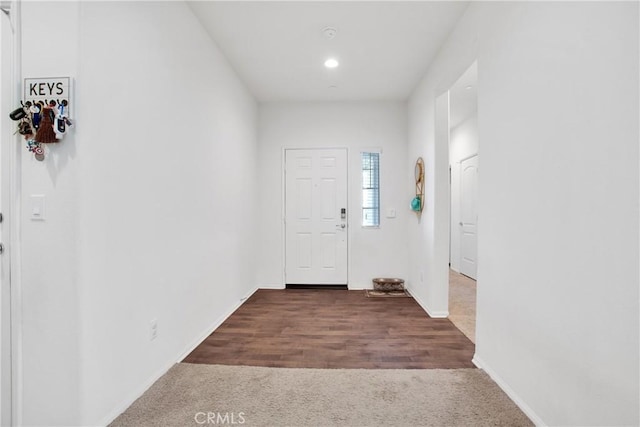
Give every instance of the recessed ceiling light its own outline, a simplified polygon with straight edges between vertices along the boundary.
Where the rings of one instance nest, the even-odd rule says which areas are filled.
[[[338,67],[339,63],[336,59],[332,58],[328,58],[324,63],[325,67],[330,68],[334,68]]]
[[[329,89],[337,89],[337,86],[333,85],[329,86]]]
[[[468,90],[469,90],[473,88],[473,86],[472,85],[468,85],[464,88]]]

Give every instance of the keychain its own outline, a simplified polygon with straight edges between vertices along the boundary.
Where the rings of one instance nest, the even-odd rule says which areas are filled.
[[[31,114],[31,119],[33,126],[33,127],[36,131],[39,129],[41,118],[41,109],[42,103],[40,102],[36,103],[34,102],[29,108],[29,110]],[[28,106],[29,102],[27,102]]]
[[[39,161],[43,161],[45,157],[44,152],[44,148],[34,139],[31,139],[27,140],[27,148],[29,152],[33,153],[35,158]]]
[[[27,119],[22,119],[18,126],[18,133],[26,137],[32,136],[33,132],[31,128],[31,125]]]
[[[55,119],[54,124],[54,130],[56,134],[56,139],[61,140],[64,136],[69,128],[72,124],[65,113],[65,109],[68,104],[67,100],[62,100],[62,102],[58,104],[58,114]]]
[[[42,147],[37,147],[34,151],[34,155],[35,159],[39,161],[43,161],[45,159],[44,150]]]
[[[47,107],[43,108],[41,121],[35,137],[35,140],[40,143],[54,143],[59,141],[56,138],[56,134],[53,127],[55,118],[55,101],[50,101]]]
[[[13,120],[18,122],[16,133],[24,136],[27,150],[32,153],[37,161],[44,161],[46,150],[42,144],[53,143],[63,139],[64,136],[73,125],[72,121],[68,118],[68,101],[64,98],[62,101],[58,100],[31,101],[24,102],[20,101],[21,107],[10,112],[9,117]]]

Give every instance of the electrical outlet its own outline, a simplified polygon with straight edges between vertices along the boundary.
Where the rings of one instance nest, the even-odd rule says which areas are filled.
[[[150,322],[150,341],[152,341],[156,339],[158,335],[158,324],[157,319],[152,319]]]

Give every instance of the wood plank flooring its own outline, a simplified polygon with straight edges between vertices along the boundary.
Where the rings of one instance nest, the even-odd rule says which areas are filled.
[[[305,368],[393,368],[397,369],[458,368],[473,368],[472,360],[475,345],[447,319],[431,319],[413,298],[366,298],[364,291],[326,290],[288,290],[258,290],[212,334],[182,361],[190,363]]]

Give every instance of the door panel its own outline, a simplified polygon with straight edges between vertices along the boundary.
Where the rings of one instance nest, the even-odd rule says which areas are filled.
[[[478,174],[478,157],[474,156],[461,162],[461,258],[461,273],[474,279],[476,278],[477,266],[477,196]]]
[[[322,233],[321,238],[321,245],[322,261],[321,265],[323,269],[336,269],[336,233]]]
[[[312,241],[310,233],[304,233],[300,232],[296,234],[296,240],[297,264],[298,268],[305,269],[311,268],[312,262],[311,263],[312,253]]]
[[[285,150],[285,283],[290,284],[347,284],[347,220],[341,218],[341,210],[347,207],[347,157],[345,149],[329,149],[299,150]]]
[[[301,220],[310,220],[312,213],[312,188],[311,190],[312,183],[310,178],[301,178],[296,180],[296,196],[297,218]]]
[[[328,179],[326,178],[321,180],[321,200],[323,201],[322,206],[322,219],[328,221],[332,220],[336,220],[336,202],[337,184],[335,179]]]

